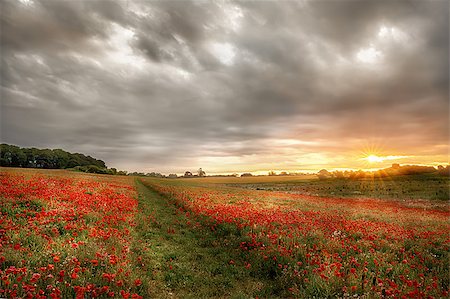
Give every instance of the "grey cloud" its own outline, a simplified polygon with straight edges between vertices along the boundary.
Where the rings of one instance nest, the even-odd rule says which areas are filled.
[[[162,59],[162,55],[161,50],[158,45],[158,43],[145,36],[140,36],[138,37],[137,42],[137,47],[141,49],[141,50],[146,56],[155,61],[158,62]]]
[[[223,3],[172,1],[137,1],[128,6],[122,1],[59,1],[41,0],[27,6],[15,1],[3,1],[1,19],[2,87],[2,141],[25,146],[58,147],[100,155],[110,165],[125,165],[127,159],[133,159],[129,164],[164,169],[193,166],[200,157],[244,157],[248,155],[269,155],[273,149],[266,143],[279,137],[319,142],[317,146],[289,146],[303,154],[337,150],[332,144],[339,143],[348,151],[356,140],[385,136],[391,146],[423,152],[429,147],[442,154],[441,144],[449,137],[448,66],[449,34],[448,1],[389,1],[229,2]],[[111,56],[111,38],[116,27],[129,29],[134,34],[118,49],[139,58],[118,64]],[[358,62],[355,57],[360,49],[377,46],[383,55],[381,63],[372,65]],[[381,25],[396,27],[408,36],[407,41],[376,40]],[[212,44],[229,45],[234,53],[230,64],[223,63],[220,56],[231,53],[215,53]],[[227,19],[232,17],[240,24],[234,28]],[[243,15],[229,15],[233,9]]]
[[[34,2],[33,7],[29,7],[17,1],[2,1],[1,26],[1,37],[3,50],[18,51],[28,51],[35,52],[40,50],[53,52],[70,50],[84,46],[87,39],[93,36],[105,36],[105,25],[98,21],[87,8],[84,1],[54,1],[44,0]]]
[[[102,1],[85,1],[85,3],[91,11],[93,10],[107,20],[108,20],[122,24],[125,26],[128,26],[129,21],[123,7],[126,3],[122,1],[106,1],[100,0]]]

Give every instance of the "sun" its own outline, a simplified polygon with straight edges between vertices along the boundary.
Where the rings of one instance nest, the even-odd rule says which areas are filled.
[[[385,148],[383,140],[372,140],[368,141],[362,146],[360,151],[358,151],[357,155],[360,161],[364,161],[364,163],[366,167],[370,167],[368,164],[380,163],[386,155],[386,151],[383,149]]]
[[[374,155],[373,154],[368,156],[367,155],[366,160],[370,163],[383,162],[385,159],[382,157],[378,157],[380,156]]]

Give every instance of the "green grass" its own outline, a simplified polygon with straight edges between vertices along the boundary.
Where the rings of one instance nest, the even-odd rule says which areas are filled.
[[[176,297],[183,298],[222,298],[251,298],[256,296],[271,297],[277,296],[278,290],[270,280],[255,275],[243,266],[246,258],[238,248],[242,238],[235,229],[229,229],[225,228],[214,231],[203,225],[195,226],[195,219],[189,219],[183,210],[168,199],[138,181],[137,185],[139,193],[139,213],[135,230],[136,236],[133,250],[136,257],[142,257],[142,269],[148,279],[147,292],[151,297],[158,298]],[[235,264],[229,264],[232,259]]]

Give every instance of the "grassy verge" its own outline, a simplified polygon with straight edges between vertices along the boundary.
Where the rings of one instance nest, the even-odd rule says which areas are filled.
[[[232,229],[228,230],[224,229],[213,231],[209,228],[201,225],[181,208],[176,206],[174,202],[142,184],[138,180],[137,185],[139,193],[139,210],[133,248],[137,265],[142,271],[146,272],[147,281],[143,285],[151,297],[160,298],[176,297],[181,298],[204,298],[217,297],[240,298],[276,296],[269,280],[251,276],[252,271],[246,266],[245,257],[239,249],[239,245],[242,240],[237,231]]]

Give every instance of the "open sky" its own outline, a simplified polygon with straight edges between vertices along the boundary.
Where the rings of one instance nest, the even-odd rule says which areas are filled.
[[[131,171],[178,173],[203,167],[207,174],[252,171],[283,170],[289,171],[343,168],[380,168],[394,163],[447,164],[449,160],[449,1],[441,1],[238,1],[127,1],[1,0],[1,142],[29,147],[56,148],[88,154],[105,161],[108,166]]]

